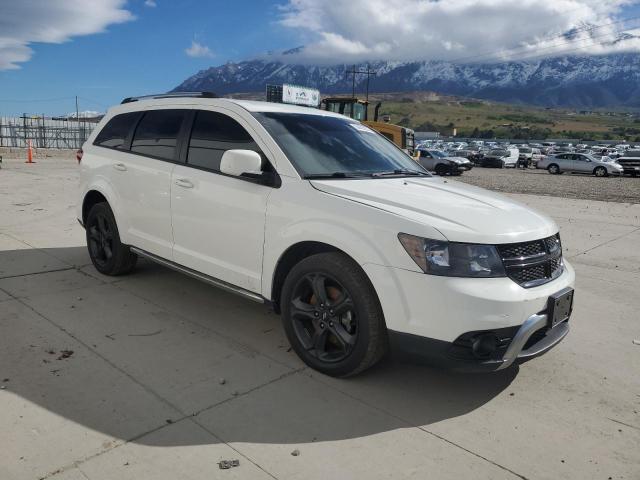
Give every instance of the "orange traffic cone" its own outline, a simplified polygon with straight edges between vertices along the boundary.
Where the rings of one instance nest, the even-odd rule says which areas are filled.
[[[33,160],[33,153],[32,144],[31,140],[28,140],[27,160],[25,163],[35,163]]]

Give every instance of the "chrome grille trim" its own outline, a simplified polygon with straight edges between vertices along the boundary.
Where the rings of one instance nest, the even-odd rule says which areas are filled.
[[[530,288],[547,283],[555,279],[563,272],[564,268],[562,257],[562,249],[559,234],[535,241],[496,245],[501,257],[508,277],[524,288]]]

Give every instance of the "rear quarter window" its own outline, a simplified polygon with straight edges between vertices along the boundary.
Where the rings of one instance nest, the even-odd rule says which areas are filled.
[[[140,115],[140,112],[131,112],[129,113],[119,114],[110,119],[97,136],[94,142],[94,145],[118,149],[127,149],[126,141],[129,134],[136,123]]]

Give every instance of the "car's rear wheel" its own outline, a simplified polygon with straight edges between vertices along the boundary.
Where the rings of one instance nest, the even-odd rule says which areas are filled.
[[[313,255],[299,262],[287,276],[282,289],[281,305],[284,328],[291,345],[300,358],[309,366],[325,374],[344,377],[357,374],[370,367],[380,360],[387,350],[386,328],[381,307],[373,286],[358,264],[342,253],[333,252]]]
[[[135,266],[138,257],[131,252],[128,246],[121,243],[114,215],[107,203],[103,202],[94,205],[88,213],[85,226],[87,246],[92,263],[99,272],[106,275],[121,275],[130,272]]]
[[[559,174],[560,172],[559,166],[556,164],[552,164],[548,166],[547,170],[548,170],[550,174]]]
[[[608,173],[605,167],[599,166],[594,169],[594,172],[593,172],[596,177],[604,177],[608,176]]]

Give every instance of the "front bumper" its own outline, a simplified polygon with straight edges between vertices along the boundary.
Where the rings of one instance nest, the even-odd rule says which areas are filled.
[[[397,357],[410,359],[411,361],[422,362],[461,372],[490,372],[505,369],[514,364],[519,364],[541,355],[552,349],[565,338],[569,331],[569,319],[551,329],[547,328],[548,322],[547,313],[533,314],[520,326],[503,350],[498,352],[497,358],[482,359],[460,354],[456,344],[399,332],[389,331],[389,340],[392,353]]]
[[[575,273],[571,265],[564,259],[564,272],[558,278],[540,286],[525,289],[509,278],[492,278],[482,279],[441,277],[390,267],[368,264],[362,265],[376,290],[385,315],[392,351],[401,356],[426,359],[433,363],[458,370],[475,371],[491,371],[505,368],[515,362],[519,363],[547,351],[564,338],[568,331],[568,325],[559,325],[548,331],[544,328],[549,297],[568,287],[574,287]],[[473,335],[485,332],[497,332],[506,343],[488,360],[481,360],[471,355],[471,349],[464,345]]]

